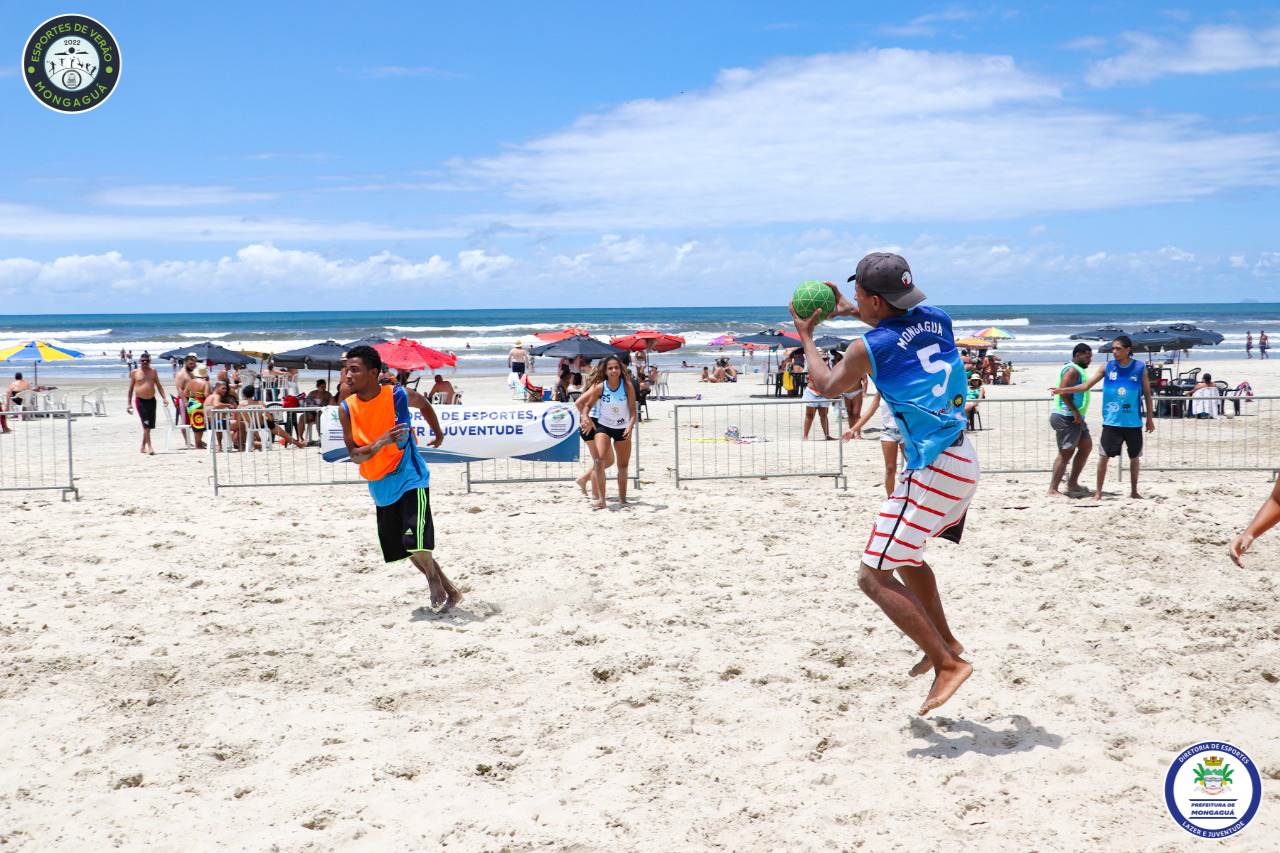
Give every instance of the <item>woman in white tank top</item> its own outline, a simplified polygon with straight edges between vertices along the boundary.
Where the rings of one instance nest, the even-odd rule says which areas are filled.
[[[605,508],[605,495],[604,462],[611,445],[617,468],[617,479],[620,505],[626,505],[627,474],[631,450],[631,436],[637,413],[636,405],[637,393],[627,371],[618,356],[612,355],[604,359],[597,375],[601,379],[592,382],[577,401],[584,437],[590,436],[596,450],[591,478],[596,496],[592,506],[597,509]]]

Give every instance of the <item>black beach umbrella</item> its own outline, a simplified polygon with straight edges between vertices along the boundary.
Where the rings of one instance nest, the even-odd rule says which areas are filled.
[[[198,360],[212,362],[216,364],[232,364],[242,366],[252,363],[253,359],[241,354],[209,341],[196,344],[187,344],[159,355],[160,358],[180,360],[193,352]]]
[[[1107,326],[1071,335],[1070,340],[1088,340],[1111,341],[1119,335],[1127,334],[1124,330],[1118,327],[1112,326]]]
[[[275,354],[273,360],[276,367],[323,369],[329,370],[340,368],[343,357],[349,348],[332,340],[329,340],[309,346]]]
[[[629,363],[629,351],[615,347],[589,336],[573,336],[552,343],[532,348],[528,351],[532,356],[565,357],[581,357],[592,359],[602,358],[611,355],[619,355],[624,361]]]
[[[1176,350],[1185,349],[1194,344],[1187,339],[1171,334],[1160,332],[1140,332],[1129,336],[1133,345],[1133,352],[1151,353],[1166,350]],[[1106,346],[1100,347],[1100,351],[1105,352],[1111,351],[1110,341]]]
[[[382,344],[389,343],[388,339],[374,335],[370,335],[353,342],[347,343],[342,345],[348,350],[358,345],[376,346]]]
[[[777,331],[771,330],[765,332],[735,337],[735,343],[740,344],[750,344],[766,346],[785,346],[792,347],[800,345],[800,341],[798,337]]]
[[[1224,340],[1223,335],[1214,331],[1201,329],[1191,324],[1178,323],[1169,325],[1163,331],[1188,339],[1196,340],[1196,345],[1217,345]]]
[[[831,335],[824,335],[814,340],[815,347],[820,350],[830,350],[837,349],[844,350],[853,339],[847,338],[843,338]]]

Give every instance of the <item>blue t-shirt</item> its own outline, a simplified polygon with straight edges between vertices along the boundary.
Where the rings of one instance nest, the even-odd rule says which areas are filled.
[[[412,489],[429,488],[429,469],[419,452],[411,428],[409,435],[398,444],[404,451],[396,468],[380,479],[367,481],[372,499],[377,506],[388,506],[397,502],[404,493]],[[396,424],[412,427],[407,393],[403,387],[396,385],[393,389],[393,400]]]
[[[871,359],[873,380],[892,413],[901,433],[908,469],[919,469],[931,464],[941,451],[950,446],[964,429],[965,370],[955,346],[951,318],[943,310],[921,304],[900,316],[887,318],[862,337]]]
[[[1146,364],[1142,361],[1133,358],[1127,367],[1120,367],[1117,361],[1113,359],[1106,364],[1103,388],[1103,422],[1104,426],[1127,427],[1139,427],[1143,424],[1140,407]]]

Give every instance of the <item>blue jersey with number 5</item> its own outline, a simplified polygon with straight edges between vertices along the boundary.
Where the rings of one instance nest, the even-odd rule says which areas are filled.
[[[892,412],[902,435],[908,469],[921,469],[931,464],[941,451],[951,445],[964,428],[965,371],[955,346],[951,318],[941,309],[920,305],[900,316],[887,318],[862,337],[871,359],[873,381]]]

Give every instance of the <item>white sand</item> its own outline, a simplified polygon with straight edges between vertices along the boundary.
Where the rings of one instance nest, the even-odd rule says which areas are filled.
[[[956,697],[927,720],[913,716],[929,684],[905,675],[917,652],[858,589],[853,566],[882,495],[877,444],[849,444],[850,489],[838,493],[827,480],[733,481],[673,487],[670,403],[654,403],[643,446],[645,481],[633,508],[593,513],[571,485],[489,486],[465,495],[457,469],[434,466],[432,495],[440,561],[468,598],[453,615],[427,615],[425,582],[408,565],[382,566],[367,492],[360,485],[211,492],[208,454],[183,451],[140,457],[136,421],[124,413],[122,381],[109,397],[111,416],[75,422],[79,503],[40,493],[0,493],[4,532],[0,560],[8,605],[0,622],[0,848],[19,850],[806,850],[974,850],[1187,849],[1194,843],[1166,814],[1161,791],[1169,760],[1194,741],[1224,738],[1250,751],[1269,787],[1255,823],[1225,844],[1235,850],[1280,849],[1280,624],[1273,570],[1280,565],[1280,532],[1260,541],[1243,572],[1223,552],[1271,488],[1264,473],[1145,474],[1146,502],[1114,499],[1093,510],[1044,500],[1045,474],[984,478],[963,544],[930,547],[951,621],[977,671]],[[1215,374],[1280,390],[1280,365],[1215,362]],[[692,373],[674,378],[674,391],[738,401],[754,387],[697,385]],[[1046,364],[1021,371],[1006,396],[1039,395],[1055,370]],[[504,401],[500,379],[466,380],[469,403]]]

